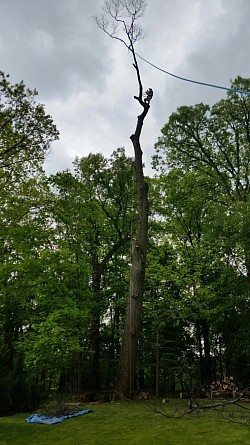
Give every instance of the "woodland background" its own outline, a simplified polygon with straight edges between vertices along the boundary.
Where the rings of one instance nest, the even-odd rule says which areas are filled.
[[[75,159],[73,168],[48,177],[44,169],[44,159],[59,135],[52,119],[36,101],[36,92],[26,88],[23,82],[11,86],[7,76],[0,73],[0,226],[0,413],[31,408],[39,403],[43,394],[53,390],[77,394],[113,390],[125,317],[131,259],[130,242],[135,233],[137,200],[135,189],[133,159],[127,157],[124,148],[117,148],[108,159],[99,153]],[[137,362],[136,387],[159,396],[182,390],[178,376],[195,390],[232,375],[242,388],[249,386],[250,347],[249,308],[250,264],[250,97],[230,91],[226,98],[210,106],[203,104],[179,108],[171,115],[155,145],[155,154],[152,160],[155,176],[146,178],[149,187],[150,211],[147,269]],[[231,87],[250,92],[250,80],[237,77]]]

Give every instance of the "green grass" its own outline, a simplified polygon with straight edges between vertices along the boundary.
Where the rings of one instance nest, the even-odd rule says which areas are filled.
[[[48,425],[27,424],[24,419],[30,414],[22,414],[0,418],[0,445],[105,445],[230,445],[250,445],[250,427],[240,425],[221,419],[217,412],[207,412],[198,416],[191,414],[178,419],[169,419],[158,414],[149,409],[143,402],[124,402],[120,403],[102,404],[91,407],[94,413],[70,419],[58,424]],[[171,414],[183,401],[172,400],[165,406],[158,404],[157,409],[164,409]],[[153,409],[156,405],[154,402],[149,402]]]

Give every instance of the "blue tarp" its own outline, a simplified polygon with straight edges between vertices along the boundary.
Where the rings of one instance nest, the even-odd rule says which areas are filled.
[[[92,410],[88,409],[84,410],[82,410],[77,412],[73,412],[70,414],[64,416],[52,417],[45,415],[37,414],[33,414],[29,417],[25,419],[27,423],[50,424],[49,425],[61,422],[65,420],[70,418],[79,416],[93,412]]]

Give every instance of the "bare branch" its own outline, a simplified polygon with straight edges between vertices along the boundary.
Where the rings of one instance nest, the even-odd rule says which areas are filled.
[[[124,43],[127,48],[129,49],[138,41],[144,37],[144,33],[141,27],[137,22],[138,19],[143,16],[146,8],[146,4],[145,0],[110,0],[106,1],[102,9],[102,14],[99,16],[95,16],[94,19],[98,27],[104,31],[107,35]],[[121,36],[125,35],[125,39]]]
[[[119,29],[119,24],[115,22],[110,23],[105,17],[106,16],[103,15],[99,16],[95,16],[94,19],[98,27],[108,35],[108,36],[121,42],[126,46],[126,48],[130,50],[130,49],[126,41],[122,38],[118,36]]]
[[[140,104],[144,110],[142,114],[145,117],[150,107],[149,102],[143,101],[143,88],[138,64],[134,48],[134,44],[144,37],[144,33],[142,27],[137,23],[138,19],[142,17],[146,8],[146,0],[107,0],[102,9],[102,14],[94,17],[94,19],[98,27],[102,30],[110,37],[123,43],[129,51],[131,51],[133,59],[133,65],[136,71],[139,89],[138,96],[133,96]]]

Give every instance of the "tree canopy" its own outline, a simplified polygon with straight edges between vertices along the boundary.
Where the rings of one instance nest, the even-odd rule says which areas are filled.
[[[84,393],[95,399],[97,390],[113,392],[125,329],[131,264],[131,239],[136,237],[139,212],[134,160],[126,156],[124,148],[116,149],[108,158],[99,152],[75,159],[73,168],[47,177],[43,169],[43,160],[58,132],[51,119],[40,106],[35,104],[33,94],[26,89],[23,83],[12,86],[2,73],[0,177],[1,181],[0,302],[0,413],[30,408],[39,401],[39,390],[47,391],[53,388],[79,395]],[[249,218],[250,98],[229,91],[227,97],[212,106],[201,104],[180,107],[171,115],[158,140],[153,162],[157,174],[148,179],[150,208],[147,241],[147,258],[140,329],[138,333],[138,351],[135,366],[135,387],[139,390],[148,390],[159,396],[182,390],[184,381],[195,391],[227,376],[233,376],[240,389],[249,386],[250,342],[249,317],[250,253]],[[250,90],[250,80],[238,77],[233,83],[233,88]]]
[[[49,150],[52,142],[59,138],[59,133],[55,126],[51,117],[45,113],[44,106],[35,102],[37,91],[26,88],[22,81],[13,85],[9,82],[9,76],[0,71],[0,163],[1,175],[9,176],[11,175],[15,177],[21,169],[27,173],[35,170],[39,164],[43,163],[46,154]]]

